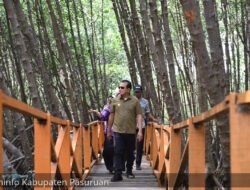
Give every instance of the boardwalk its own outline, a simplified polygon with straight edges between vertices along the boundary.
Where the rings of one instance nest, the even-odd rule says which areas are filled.
[[[87,178],[85,187],[79,187],[74,189],[80,190],[83,189],[116,189],[118,188],[124,190],[126,189],[133,190],[140,188],[141,189],[149,190],[164,189],[158,187],[157,179],[155,177],[152,173],[152,169],[149,164],[149,161],[145,160],[145,157],[143,157],[142,168],[142,170],[138,171],[134,169],[133,172],[135,174],[135,178],[133,179],[127,179],[125,173],[123,173],[123,181],[117,182],[110,182],[110,180],[112,176],[106,169],[103,160],[103,158],[100,162],[93,166],[92,170],[91,175]],[[101,185],[99,186],[99,188],[97,184]]]

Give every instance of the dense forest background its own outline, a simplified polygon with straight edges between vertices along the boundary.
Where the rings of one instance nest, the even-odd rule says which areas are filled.
[[[142,84],[145,97],[150,100],[151,111],[154,116],[160,118],[166,124],[177,123],[191,116],[197,115],[223,100],[229,92],[241,92],[249,89],[250,59],[250,0],[136,0],[32,0],[2,0],[0,4],[0,87],[5,93],[37,108],[57,116],[69,119],[77,123],[87,123],[94,119],[88,112],[89,107],[101,109],[106,102],[106,97],[114,94],[120,80],[125,79],[131,80],[133,84]],[[5,126],[3,133],[5,151],[8,153],[5,158],[5,162],[12,165],[14,170],[18,173],[24,173],[32,169],[32,160],[30,156],[33,150],[29,130],[33,128],[31,120],[21,115],[4,111]],[[214,123],[209,123],[206,129],[207,141],[207,167],[212,176],[212,183],[222,186],[229,183],[229,178],[221,173],[227,174],[230,168],[228,162],[229,153],[228,144],[228,118],[222,118]],[[15,154],[11,162],[8,158],[10,154]],[[225,126],[218,130],[214,125]]]

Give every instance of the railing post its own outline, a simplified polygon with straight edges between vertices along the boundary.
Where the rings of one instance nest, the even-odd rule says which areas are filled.
[[[82,133],[82,125],[81,123],[79,128],[74,127],[73,129],[72,146],[73,152],[73,156],[75,160],[76,164],[76,173],[77,177],[82,178],[82,173],[83,153],[82,155],[83,151],[82,152],[83,148]],[[72,162],[71,164],[73,164]]]
[[[34,154],[34,158],[35,178],[36,181],[50,181],[51,179],[51,134],[50,136],[51,128],[51,121],[50,114],[47,115],[47,120],[45,121],[40,121],[36,118],[34,118],[34,147],[35,145]],[[40,187],[38,186],[33,188],[37,189],[35,190],[44,189],[51,189],[51,187]]]
[[[1,89],[0,92],[0,138],[1,136],[0,143],[0,181],[4,180],[3,179],[2,177],[3,171],[3,151],[2,138],[3,122],[3,104],[2,99],[3,101],[3,95]],[[3,188],[0,183],[0,190],[4,189]]]
[[[181,157],[181,136],[182,138],[181,132],[180,130],[176,131],[174,131],[174,127],[172,126],[171,125],[170,142],[170,154],[169,159],[170,159],[168,179],[168,189],[174,189],[174,187],[176,180],[179,168]]]
[[[104,143],[104,123],[103,122],[99,122],[98,125],[99,126],[98,129],[98,141],[99,149],[98,151],[101,155],[103,147]]]
[[[147,160],[151,159],[149,157],[149,148],[151,145],[150,146],[152,134],[152,123],[150,123],[146,128],[145,143],[144,143],[146,158]]]
[[[60,170],[61,175],[63,180],[67,182],[68,183],[66,183],[69,188],[70,184],[70,174],[71,170],[70,165],[70,148],[71,144],[70,139],[70,122],[71,121],[67,120],[66,126],[62,126],[59,128],[57,141],[55,146],[55,150],[58,154],[57,157],[58,163]]]
[[[98,124],[94,124],[93,126],[92,124],[91,131],[91,137],[92,137],[91,139],[92,143],[92,147],[94,154],[94,155],[97,160],[98,156]]]
[[[83,127],[83,143],[84,159],[84,170],[89,170],[90,172],[91,160],[91,152],[90,137],[90,128],[88,125],[87,127]]]
[[[245,189],[249,188],[250,184],[249,180],[250,172],[250,156],[249,151],[250,143],[249,139],[250,133],[250,105],[248,104],[241,105],[237,105],[236,98],[237,98],[236,94],[230,94],[230,109],[229,113],[230,117],[230,159],[231,165],[230,163],[231,169],[231,189],[241,189],[245,188]]]
[[[191,190],[191,189],[200,190],[205,189],[205,124],[202,123],[200,126],[194,126],[192,117],[189,120],[188,136],[189,136],[189,188]]]

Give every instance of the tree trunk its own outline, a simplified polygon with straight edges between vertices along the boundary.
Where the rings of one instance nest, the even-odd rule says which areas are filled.
[[[224,96],[229,93],[229,89],[227,89],[225,78],[226,76],[224,67],[223,54],[222,45],[219,28],[219,25],[217,17],[216,4],[215,0],[203,0],[204,12],[206,22],[206,26],[208,34],[208,38],[209,42],[212,65],[212,67],[214,72],[214,76],[209,77],[218,79],[215,82],[214,86],[216,89],[211,93],[217,94],[216,96],[216,100],[212,105],[216,103],[218,103],[223,100]],[[221,88],[221,91],[216,90]]]
[[[82,89],[82,100],[83,110],[83,114],[79,114],[81,115],[81,122],[86,123],[87,123],[90,121],[89,118],[88,107],[86,93],[87,95],[86,83],[85,79],[86,79],[85,75],[88,76],[87,73],[87,69],[85,68],[86,63],[86,59],[84,53],[83,53],[84,51],[82,39],[80,32],[79,22],[77,12],[77,6],[75,1],[73,1],[73,5],[75,20],[77,28],[77,34],[80,47],[80,52],[81,52],[79,56],[79,61],[78,66],[79,70],[80,78]],[[84,62],[81,64],[79,63]]]
[[[27,133],[26,134],[25,127],[25,122],[20,114],[16,112],[13,112],[13,114],[14,124],[15,124],[18,131],[18,133],[20,136],[20,143],[25,156],[23,164],[22,172],[24,173],[33,168],[33,161],[31,148]],[[3,77],[2,72],[0,72],[0,89],[2,89],[5,94],[10,96],[10,94],[9,90],[6,85],[5,80]],[[28,164],[29,162],[29,166]]]
[[[65,86],[67,94],[68,95],[66,95],[69,100],[70,105],[72,110],[73,118],[75,122],[79,122],[76,105],[75,104],[75,94],[74,90],[70,81],[70,77],[68,73],[70,72],[71,76],[73,74],[72,71],[72,67],[71,69],[72,64],[71,55],[70,57],[67,41],[65,37],[65,30],[62,22],[62,18],[59,19],[64,32],[61,33],[57,21],[55,14],[54,14],[52,6],[50,0],[46,0],[48,6],[51,19],[52,23],[53,31],[56,42],[57,50],[58,48],[59,58],[60,64],[61,64],[64,77]],[[57,4],[57,8],[60,16],[60,8],[58,7],[58,3],[56,0]],[[64,38],[61,38],[63,34]],[[66,63],[65,64],[64,57],[66,61]]]
[[[115,12],[117,22],[120,34],[123,44],[124,49],[127,57],[129,70],[130,75],[132,83],[134,84],[138,84],[137,76],[136,71],[136,69],[134,61],[134,57],[131,57],[135,54],[132,54],[133,51],[135,51],[134,48],[134,43],[133,41],[130,45],[131,49],[131,53],[130,52],[128,46],[127,42],[126,37],[124,26],[124,22],[123,24],[122,19],[121,11],[119,15],[119,9],[118,9],[116,0],[112,0],[114,12]],[[128,37],[130,38],[130,34]],[[131,40],[130,41],[131,43]]]
[[[222,81],[217,73],[221,74],[225,73],[222,66],[215,68],[209,57],[205,41],[205,38],[201,23],[200,10],[199,2],[195,0],[190,1],[188,0],[181,0],[181,2],[184,14],[191,37],[194,50],[197,60],[197,75],[198,81],[200,86],[199,87],[200,101],[199,101],[202,112],[207,110],[207,100],[206,96],[203,92],[208,92],[211,102],[211,106],[215,105],[224,99],[224,94],[225,92],[223,87],[217,81]],[[217,121],[218,128],[220,128],[220,137],[222,145],[223,159],[223,168],[225,173],[228,174],[229,172],[229,127],[226,118],[222,118]],[[226,185],[229,181],[228,175],[225,175],[225,181]],[[215,70],[219,68],[221,70]],[[212,38],[211,36],[208,38]]]
[[[176,79],[176,75],[174,59],[174,52],[175,52],[172,39],[169,22],[168,13],[168,0],[161,0],[162,6],[163,24],[165,40],[165,44],[167,53],[166,53],[169,71],[170,78],[170,82],[172,91],[174,106],[174,110],[176,119],[175,122],[180,122],[182,121],[181,106],[180,94],[178,88]]]
[[[17,16],[15,12],[13,1],[4,0],[4,5],[7,12],[8,18],[10,21],[14,35],[16,42],[14,45],[17,53],[18,58],[24,69],[29,85],[29,90],[32,100],[32,105],[37,108],[41,109],[42,107],[39,96],[38,88],[36,80],[35,81],[36,77],[33,71],[33,69],[30,56],[29,56],[27,48],[23,39],[23,35],[20,28],[20,25],[17,20]]]
[[[164,49],[161,36],[160,26],[156,2],[155,0],[149,0],[149,4],[151,19],[153,31],[154,40],[156,53],[156,57],[157,61],[155,64],[158,68],[160,72],[160,80],[162,84],[162,89],[163,93],[168,114],[170,123],[178,123],[179,119],[176,114],[180,114],[179,113],[175,113],[174,108],[173,96],[172,95],[170,85],[169,76],[166,64],[166,62],[164,54]]]
[[[14,1],[17,14],[17,17],[20,24],[21,28],[23,34],[26,39],[28,47],[27,49],[34,58],[36,65],[41,73],[41,79],[43,83],[43,87],[44,89],[48,107],[51,114],[55,116],[62,117],[59,107],[59,101],[55,94],[55,93],[54,89],[52,85],[52,80],[48,72],[47,67],[44,62],[44,60],[42,57],[43,52],[39,52],[39,44],[37,40],[37,38],[35,38],[33,29],[29,26],[27,22],[21,6],[19,0],[15,0],[17,1]],[[41,48],[43,48],[42,45]]]
[[[230,92],[232,89],[232,85],[231,87],[232,82],[231,67],[231,62],[229,46],[229,35],[228,18],[228,4],[227,0],[222,0],[222,5],[224,17],[223,16],[223,21],[225,29],[225,45],[226,61],[226,66],[227,70],[226,81],[227,88]]]
[[[132,41],[138,43],[138,48],[135,44],[134,47],[134,51],[135,55],[134,56],[137,60],[137,64],[139,63],[140,65],[137,65],[139,71],[140,73],[142,85],[143,85],[150,97],[150,98],[154,104],[155,112],[155,116],[160,116],[161,109],[160,108],[153,80],[152,71],[152,67],[150,61],[149,54],[146,42],[145,43],[145,38],[142,31],[141,26],[137,12],[135,5],[135,1],[134,0],[130,0],[131,14],[132,20],[133,18],[132,22],[128,20],[129,16],[130,15],[124,15],[127,23],[130,28],[132,32],[130,37],[132,37],[130,40],[130,44]],[[129,29],[127,26],[127,33]],[[138,53],[141,56],[139,57],[138,58]],[[128,9],[128,6],[126,6],[126,9]],[[138,52],[137,48],[139,49],[139,53]],[[140,70],[140,66],[141,65],[141,72]],[[120,4],[122,5],[122,1]]]

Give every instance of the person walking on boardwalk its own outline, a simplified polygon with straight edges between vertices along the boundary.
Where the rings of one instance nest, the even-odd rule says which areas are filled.
[[[124,164],[124,153],[126,152],[127,155],[126,160],[127,162],[126,167],[127,171],[126,174],[127,178],[135,178],[134,174],[132,173],[133,163],[135,158],[134,155],[136,135],[136,122],[138,125],[138,130],[137,137],[140,142],[142,139],[142,112],[141,107],[139,101],[136,97],[130,95],[131,87],[131,82],[127,80],[122,80],[119,85],[119,91],[120,95],[114,98],[111,104],[110,115],[109,119],[108,126],[107,138],[111,138],[111,128],[113,125],[114,137],[114,166],[115,172],[111,180],[113,182],[122,180],[122,171]]]
[[[107,139],[108,121],[108,120],[110,113],[110,107],[113,97],[111,96],[109,96],[107,100],[107,104],[106,104],[101,112],[97,111],[99,110],[90,109],[89,112],[94,113],[95,113],[100,121],[104,121],[104,134],[105,136],[103,154],[104,162],[107,169],[111,173],[112,173],[114,169],[113,168],[113,161],[114,151],[113,142],[113,138]],[[113,132],[111,130],[111,137],[113,136]]]
[[[148,100],[142,97],[142,86],[140,85],[135,85],[134,90],[135,95],[138,99],[140,103],[140,105],[142,109],[142,131],[143,137],[141,141],[138,141],[137,139],[136,146],[136,170],[141,170],[141,163],[143,152],[144,135],[146,126],[146,122],[149,120],[157,122],[157,121],[150,113],[149,107],[149,103]],[[137,133],[139,131],[138,127],[137,129]]]

